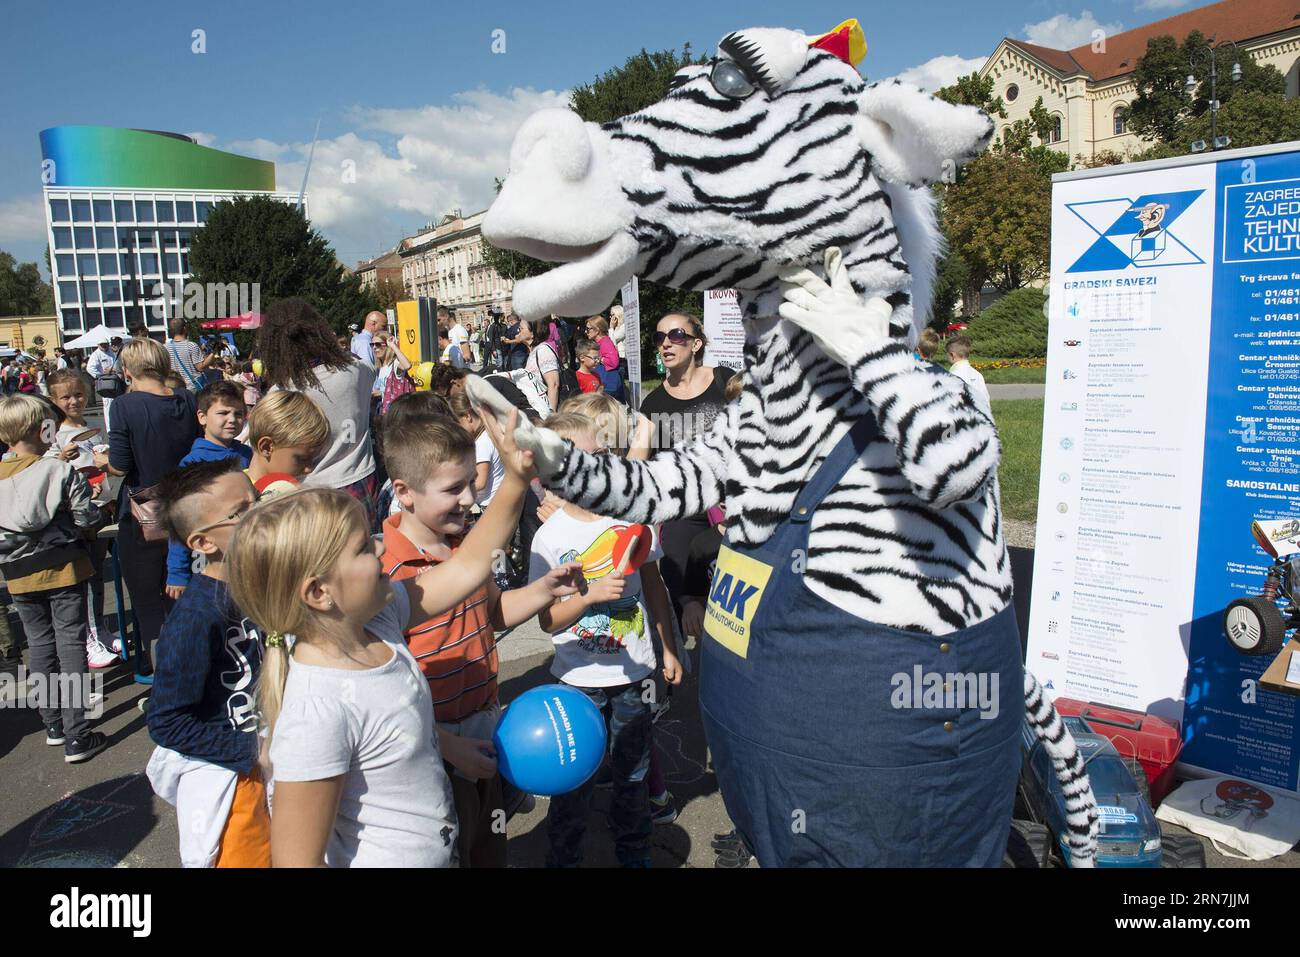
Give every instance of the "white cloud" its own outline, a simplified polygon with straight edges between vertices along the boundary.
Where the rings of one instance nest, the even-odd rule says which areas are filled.
[[[454,94],[449,104],[397,109],[356,107],[345,116],[353,131],[317,142],[307,186],[308,210],[313,223],[332,242],[341,261],[350,265],[393,247],[400,238],[458,207],[468,214],[488,207],[495,194],[495,179],[507,174],[509,147],[520,124],[537,109],[568,106],[569,92],[514,89],[505,94],[479,89]],[[275,162],[279,190],[299,190],[312,142],[282,143],[262,138],[225,143],[222,149]]]
[[[216,142],[216,136],[210,133],[199,131],[196,131],[185,134],[194,140],[199,146],[210,147]]]
[[[1138,10],[1153,10],[1157,11],[1172,10],[1178,9],[1187,6],[1192,0],[1139,0],[1137,7]]]
[[[1058,50],[1067,50],[1093,41],[1098,30],[1107,36],[1122,32],[1123,28],[1120,23],[1103,24],[1096,19],[1091,11],[1085,9],[1077,18],[1063,13],[1042,21],[1024,26],[1025,39],[1034,44]],[[1168,2],[1168,0],[1157,0],[1157,2]]]
[[[933,92],[956,81],[958,77],[979,71],[987,60],[987,57],[965,58],[954,55],[941,55],[933,58],[919,65],[911,67],[899,73],[896,78],[919,87],[925,91]]]

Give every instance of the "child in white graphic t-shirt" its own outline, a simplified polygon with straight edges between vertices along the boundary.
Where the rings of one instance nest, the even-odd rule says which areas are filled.
[[[572,561],[581,563],[586,585],[579,593],[558,600],[538,615],[541,626],[552,634],[556,654],[551,671],[561,682],[576,687],[591,698],[606,718],[613,793],[610,815],[619,862],[628,867],[648,867],[648,838],[652,829],[646,774],[649,766],[652,714],[646,682],[657,668],[651,628],[661,641],[664,679],[676,686],[682,677],[671,621],[672,607],[656,563],[662,554],[652,528],[597,516],[568,502],[540,527],[532,542],[530,578],[534,580],[558,565]],[[553,797],[548,815],[548,866],[578,866],[593,785],[591,779],[573,792]],[[598,448],[594,421],[568,411],[548,418],[545,425],[584,451],[595,453],[609,450]]]

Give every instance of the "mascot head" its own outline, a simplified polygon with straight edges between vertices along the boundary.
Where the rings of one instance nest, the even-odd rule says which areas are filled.
[[[711,63],[681,69],[663,100],[604,126],[585,122],[569,110],[541,110],[523,123],[512,145],[509,175],[483,223],[483,234],[493,243],[560,266],[514,286],[514,309],[522,316],[583,316],[602,311],[631,276],[685,290],[737,288],[748,319],[776,316],[779,269],[802,264],[820,272],[825,247],[840,246],[853,286],[862,294],[884,296],[895,308],[891,332],[908,337],[914,320],[923,324],[939,241],[930,192],[918,188],[949,175],[986,146],[994,126],[977,108],[950,105],[895,80],[866,85],[856,69],[867,47],[856,21],[849,21],[816,38],[793,30],[752,28],[724,36]]]

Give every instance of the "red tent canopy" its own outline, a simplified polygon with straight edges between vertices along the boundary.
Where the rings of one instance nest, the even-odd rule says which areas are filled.
[[[262,322],[262,314],[250,312],[242,315],[208,321],[201,324],[201,328],[207,330],[231,331],[242,330],[255,330],[259,328]]]

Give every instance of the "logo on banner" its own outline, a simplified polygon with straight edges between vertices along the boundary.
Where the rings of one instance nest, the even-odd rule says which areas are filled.
[[[1170,229],[1205,190],[1198,189],[1173,193],[1145,194],[1133,200],[1127,197],[1067,203],[1066,208],[1088,226],[1097,238],[1066,272],[1071,273],[1124,269],[1131,265],[1140,268],[1203,264],[1204,260]]]

